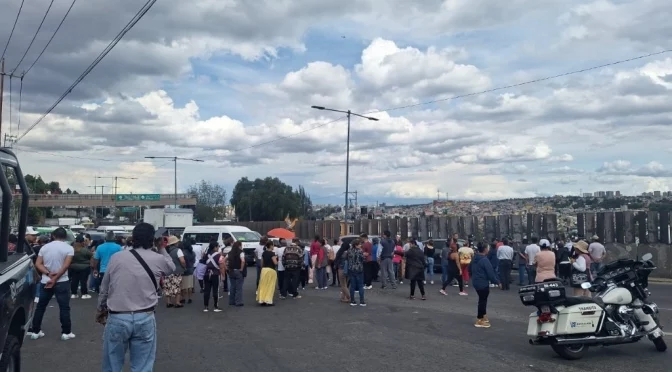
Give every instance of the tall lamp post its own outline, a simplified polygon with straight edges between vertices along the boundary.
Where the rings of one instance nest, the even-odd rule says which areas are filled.
[[[349,209],[349,160],[350,142],[351,116],[357,116],[366,119],[374,121],[379,121],[379,119],[355,113],[350,110],[347,111],[328,108],[321,106],[311,106],[313,109],[343,113],[347,114],[347,134],[346,157],[346,172],[345,193],[344,216],[344,222],[348,220],[347,212]]]
[[[148,156],[144,158],[147,159],[168,159],[174,162],[174,205],[176,209],[177,207],[178,200],[177,195],[177,161],[179,160],[197,162],[204,162],[204,160],[188,158],[175,157],[175,156],[171,157],[153,156]]]

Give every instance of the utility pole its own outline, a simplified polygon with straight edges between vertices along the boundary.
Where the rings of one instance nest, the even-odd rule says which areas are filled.
[[[358,215],[357,209],[358,205],[357,198],[357,191],[352,191],[354,192],[348,192],[346,195],[346,203],[344,212],[345,214],[345,221],[347,222],[348,218],[347,214],[349,210],[350,210],[352,206],[354,200],[355,211],[354,215]]]
[[[4,57],[0,62],[0,134],[1,136],[2,128],[3,106],[4,87],[5,69],[5,62]]]
[[[321,106],[311,106],[311,108],[319,110],[323,110],[336,112],[343,113],[347,115],[347,134],[346,157],[346,171],[345,194],[345,198],[344,219],[347,223],[347,214],[349,198],[348,198],[350,194],[349,189],[349,163],[351,122],[351,116],[356,116],[373,121],[379,121],[379,119],[355,113],[350,110],[345,111],[328,108]]]
[[[113,177],[114,181],[114,194],[115,204],[116,204],[117,195],[117,191],[118,185],[117,187],[118,179],[135,180],[139,179],[138,178],[132,177],[123,177],[115,176]]]
[[[178,203],[177,192],[177,161],[180,160],[196,162],[204,162],[204,160],[199,159],[183,158],[174,156],[172,157],[152,156],[148,156],[144,159],[169,159],[174,162],[174,208],[177,208]]]

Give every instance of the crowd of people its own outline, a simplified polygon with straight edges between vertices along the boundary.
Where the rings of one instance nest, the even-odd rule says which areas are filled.
[[[229,306],[244,307],[242,289],[249,271],[241,243],[228,238],[221,244],[215,239],[205,246],[173,235],[156,238],[152,225],[141,223],[135,227],[131,238],[125,239],[107,233],[104,243],[93,241],[85,234],[78,235],[72,245],[66,243],[67,231],[59,227],[49,237],[39,236],[30,228],[25,239],[34,254],[35,266],[41,277],[37,292],[35,313],[28,335],[34,340],[45,337],[40,327],[51,297],[57,297],[62,340],[75,339],[70,318],[70,299],[91,299],[91,292],[99,293],[97,321],[105,325],[103,370],[117,371],[123,367],[126,350],[130,350],[132,369],[153,365],[156,346],[154,310],[162,296],[167,308],[178,309],[193,303],[196,282],[203,299],[203,311],[211,311],[222,312],[218,302],[226,292]],[[314,285],[316,291],[338,286],[340,301],[353,306],[367,306],[365,292],[373,288],[373,282],[380,282],[383,290],[394,290],[405,281],[409,281],[409,299],[414,301],[418,289],[421,300],[427,300],[426,283],[434,284],[435,247],[431,239],[425,245],[416,238],[392,238],[390,231],[385,231],[382,237],[370,239],[366,233],[347,243],[337,240],[330,244],[318,235],[306,246],[298,239],[279,239],[277,246],[269,237],[262,237],[256,252],[256,302],[261,306],[275,306],[274,299],[300,299],[307,286]],[[591,280],[606,257],[606,251],[596,235],[590,243],[576,239],[565,243],[561,238],[552,243],[547,239],[526,238],[519,249],[514,249],[507,238],[486,243],[473,241],[473,236],[464,241],[454,234],[439,255],[441,263],[441,295],[447,295],[448,286],[457,286],[460,296],[467,296],[466,288],[471,284],[478,297],[475,327],[488,329],[487,303],[491,288],[498,287],[505,291],[510,290],[512,266],[518,260],[520,286],[557,278],[572,286],[576,295],[591,295],[581,288],[581,283]],[[138,331],[152,336],[138,339]]]

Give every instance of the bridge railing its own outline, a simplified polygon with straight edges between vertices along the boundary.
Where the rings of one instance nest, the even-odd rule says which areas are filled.
[[[115,194],[105,194],[103,195],[99,194],[30,194],[30,200],[44,200],[67,201],[90,200],[113,201],[115,200]],[[161,200],[174,200],[176,194],[161,194]],[[177,199],[191,199],[195,197],[190,194],[177,194]],[[15,196],[20,197],[20,193]]]

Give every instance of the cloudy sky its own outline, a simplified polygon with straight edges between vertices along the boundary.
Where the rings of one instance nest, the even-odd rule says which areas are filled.
[[[380,121],[352,120],[350,186],[363,200],[397,202],[440,197],[485,199],[614,190],[629,194],[672,189],[672,130],[672,52],[581,73],[458,99],[450,98],[672,49],[672,8],[667,0],[503,0],[352,0],[330,1],[296,0],[159,0],[147,15],[56,109],[15,145],[25,172],[61,182],[62,186],[93,194],[94,176],[138,177],[136,181],[120,180],[120,192],[173,192],[172,162],[144,160],[144,156],[176,156],[203,159],[204,163],[178,162],[178,190],[204,179],[223,184],[230,190],[240,177],[276,176],[293,186],[304,185],[317,203],[341,201],[345,180],[346,123],[340,114],[310,109],[311,104],[371,114]],[[20,114],[18,105],[19,79],[13,79],[11,134],[23,134],[63,93],[136,13],[143,3],[136,0],[79,0],[47,50],[24,78]],[[22,57],[51,1],[26,1],[6,54],[7,70],[11,72]],[[72,2],[55,0],[42,28],[16,74],[30,68]],[[4,46],[22,0],[5,0],[0,15],[0,48]],[[3,134],[10,131],[9,84],[6,80]]]

